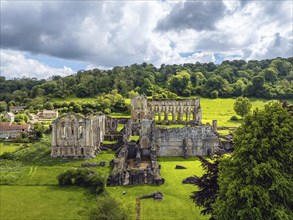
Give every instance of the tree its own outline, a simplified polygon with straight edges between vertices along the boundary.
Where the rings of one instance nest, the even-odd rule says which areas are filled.
[[[2,101],[4,102],[0,102],[0,112],[4,112],[7,111],[7,106],[6,102]]]
[[[41,138],[43,137],[43,135],[47,130],[47,129],[43,123],[37,122],[33,124],[33,131],[36,136],[36,137]]]
[[[168,86],[170,91],[175,93],[179,95],[183,95],[183,91],[185,90],[188,85],[188,83],[190,80],[190,74],[186,71],[180,71],[182,72],[178,72],[176,75],[172,75],[168,80]]]
[[[210,97],[214,99],[218,98],[218,92],[219,91],[215,90],[211,92]]]
[[[19,124],[24,124],[29,122],[29,117],[25,114],[17,114],[14,119],[14,123],[15,122]]]
[[[266,81],[273,82],[277,81],[278,75],[277,71],[273,68],[271,67],[268,68],[263,71],[264,77]]]
[[[244,97],[240,97],[238,98],[237,98],[234,104],[234,111],[239,115],[242,117],[246,115],[250,110],[252,106],[252,105],[249,100],[248,98]]]
[[[204,209],[200,213],[204,215],[209,214],[213,214],[212,205],[215,201],[219,188],[217,180],[218,178],[218,173],[219,169],[218,168],[219,162],[218,157],[219,159],[219,155],[216,155],[215,161],[211,162],[200,156],[198,156],[201,162],[201,166],[202,166],[205,173],[202,177],[198,178],[196,183],[194,184],[198,186],[199,190],[192,193],[191,198],[192,198],[194,203],[195,203],[199,206],[204,207]]]
[[[230,158],[220,162],[219,169],[219,179],[218,177],[219,191],[216,201],[212,206],[215,219],[219,220],[226,219],[240,219],[252,219],[256,220],[267,219],[291,219],[293,215],[292,206],[293,208],[293,168],[292,164],[293,158],[293,136],[292,132],[293,128],[293,116],[292,111],[282,107],[280,103],[273,102],[266,105],[263,110],[256,109],[252,114],[248,114],[244,119],[244,123],[236,130],[234,140],[234,150]]]
[[[51,102],[47,102],[44,104],[44,108],[49,110],[53,110],[54,108],[53,104]]]

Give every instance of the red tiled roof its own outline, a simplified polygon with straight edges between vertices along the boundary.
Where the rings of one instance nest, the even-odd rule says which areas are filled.
[[[0,131],[5,131],[18,130],[22,131],[20,130],[28,131],[30,127],[30,125],[28,124],[20,124],[22,125],[15,124],[11,124],[8,122],[0,122]]]

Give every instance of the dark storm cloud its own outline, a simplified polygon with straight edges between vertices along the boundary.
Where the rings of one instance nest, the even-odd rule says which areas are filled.
[[[42,53],[54,56],[70,59],[83,59],[91,54],[88,44],[84,44],[80,42],[80,28],[84,23],[86,18],[90,17],[98,23],[103,19],[107,22],[107,20],[112,19],[112,22],[119,21],[119,9],[112,13],[108,13],[106,18],[102,18],[103,10],[103,2],[93,2],[89,1],[85,2],[71,2],[67,1],[59,2],[38,2],[32,1],[30,2],[10,2],[4,6],[3,11],[1,8],[1,47],[5,49],[13,49],[32,52],[33,53]]]
[[[171,11],[166,17],[159,21],[157,26],[157,30],[164,31],[175,30],[194,29],[199,31],[204,30],[210,30],[214,29],[217,22],[224,15],[225,7],[222,1],[196,1],[194,2],[188,1],[183,3],[179,3],[173,7]]]

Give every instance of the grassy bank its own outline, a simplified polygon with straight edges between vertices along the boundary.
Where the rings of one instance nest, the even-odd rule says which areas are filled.
[[[96,167],[92,168],[106,177],[110,172],[109,162],[115,155],[111,152],[103,152],[94,159],[86,160],[71,160],[43,158],[37,163],[32,165],[26,164],[20,161],[7,161],[1,164],[1,186],[0,184],[1,200],[0,206],[1,212],[1,219],[68,219],[88,219],[89,210],[94,206],[96,199],[88,194],[85,189],[77,187],[59,187],[56,179],[57,175],[69,169],[81,167],[81,163],[86,161],[93,162],[107,161],[107,167]],[[130,215],[135,219],[135,199],[140,196],[158,191],[163,192],[164,196],[163,200],[158,202],[152,199],[141,200],[141,219],[208,219],[208,217],[201,216],[199,208],[195,206],[189,198],[192,191],[196,190],[195,186],[181,184],[183,179],[194,174],[201,175],[202,171],[199,161],[194,156],[187,160],[177,157],[167,158],[159,158],[162,167],[161,173],[166,182],[164,185],[158,186],[145,185],[141,186],[128,186],[106,187],[109,194],[116,199],[123,202],[125,206],[129,207]],[[177,164],[185,166],[188,169],[182,170],[174,169]],[[127,191],[124,196],[122,191]]]
[[[71,219],[82,220],[88,219],[89,211],[95,206],[95,198],[87,193],[86,189],[78,187],[41,186],[5,186],[1,185],[0,190],[1,195],[0,198],[1,210],[0,215],[0,219],[11,220],[53,220],[62,220]]]
[[[1,155],[5,152],[13,152],[22,146],[24,145],[20,143],[13,143],[1,142],[0,145],[0,155]]]

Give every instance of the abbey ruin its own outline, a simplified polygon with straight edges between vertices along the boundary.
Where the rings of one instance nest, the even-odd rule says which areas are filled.
[[[55,120],[52,124],[52,130],[51,143],[52,147],[51,154],[52,157],[73,157],[77,158],[79,157],[88,158],[95,157],[96,153],[99,148],[100,144],[103,140],[106,130],[106,115],[100,115],[90,118],[82,117],[72,113],[69,114],[62,116]]]
[[[53,122],[52,127],[52,148],[51,157],[57,157],[90,158],[95,156],[102,149],[109,147],[117,152],[117,158],[112,161],[113,170],[108,179],[108,185],[119,185],[154,184],[163,184],[164,180],[160,174],[160,166],[157,161],[157,156],[181,156],[185,158],[189,156],[204,155],[212,155],[215,150],[219,147],[219,139],[216,132],[216,123],[214,120],[212,125],[203,125],[201,121],[202,117],[200,102],[199,98],[195,99],[177,100],[149,100],[144,96],[140,95],[131,99],[131,118],[113,118],[103,115],[99,115],[88,117],[82,117],[72,113],[60,117]],[[165,128],[157,125],[160,124],[184,124],[184,128]],[[103,140],[110,141],[117,141],[113,146],[109,145],[104,146]],[[117,127],[118,124],[124,124],[124,128],[118,132]],[[130,141],[132,136],[140,136],[137,141]]]

